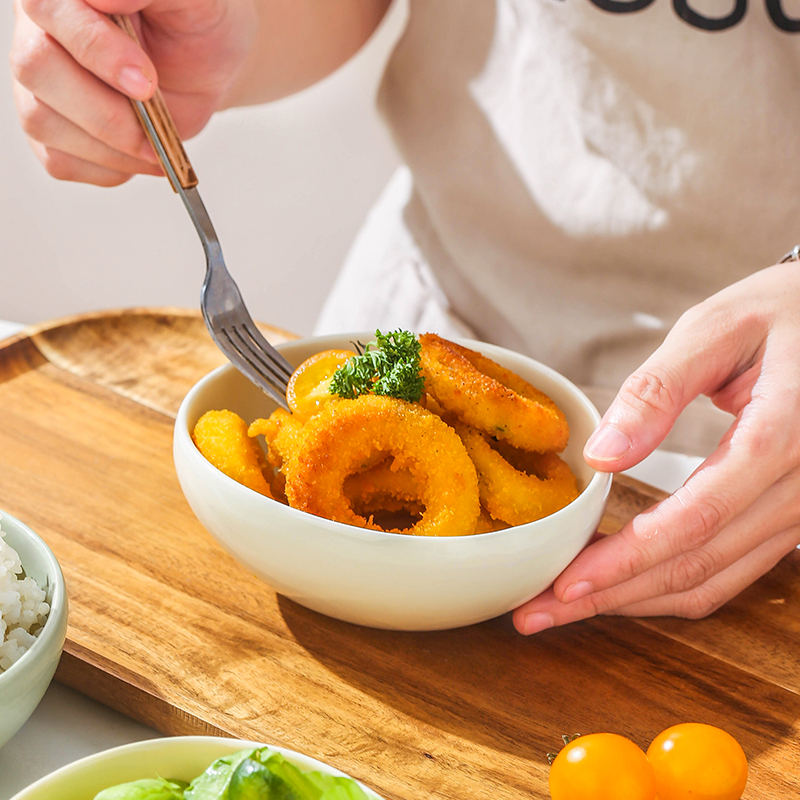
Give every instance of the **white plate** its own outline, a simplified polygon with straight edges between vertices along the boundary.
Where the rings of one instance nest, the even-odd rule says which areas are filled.
[[[148,740],[103,751],[63,767],[38,781],[14,796],[11,800],[92,800],[97,793],[108,787],[138,779],[163,777],[190,781],[205,770],[217,758],[248,748],[263,747],[263,743],[211,736],[181,736]],[[317,760],[283,748],[269,746],[303,771],[322,771],[334,775],[348,777],[343,773]],[[361,785],[370,800],[383,800],[375,792]]]

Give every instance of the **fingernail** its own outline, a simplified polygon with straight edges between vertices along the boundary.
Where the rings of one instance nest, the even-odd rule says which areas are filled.
[[[587,457],[601,461],[614,461],[618,460],[627,453],[631,446],[631,441],[620,431],[608,425],[604,425],[595,431],[586,444],[584,452]]]
[[[592,593],[593,587],[591,583],[587,581],[578,581],[568,586],[563,595],[562,603],[566,604],[571,603],[584,597]]]
[[[152,82],[139,67],[129,67],[122,68],[118,77],[118,82],[123,91],[134,99],[143,100],[149,97]]]
[[[525,617],[523,624],[523,631],[524,635],[530,635],[554,626],[554,620],[552,616],[548,614],[540,612],[536,612]]]

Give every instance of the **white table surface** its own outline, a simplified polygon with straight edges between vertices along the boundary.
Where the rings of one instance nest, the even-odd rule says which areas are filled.
[[[38,708],[16,736],[0,749],[0,800],[8,800],[31,783],[58,768],[81,758],[112,747],[164,735],[58,683],[54,682],[49,688]],[[628,473],[642,480],[670,492],[681,485],[701,460],[672,453],[658,451]],[[15,333],[23,327],[12,322],[0,321],[0,339]]]

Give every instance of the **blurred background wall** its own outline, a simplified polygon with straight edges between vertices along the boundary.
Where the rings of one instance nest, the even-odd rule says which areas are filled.
[[[228,267],[237,281],[255,318],[301,334],[309,333],[326,294],[363,219],[398,163],[394,148],[375,111],[373,100],[382,68],[406,19],[403,2],[395,2],[378,30],[362,51],[330,78],[302,93],[264,107],[229,110],[217,116],[186,148],[200,180],[199,189],[217,231]],[[139,176],[123,186],[109,189],[59,182],[49,176],[33,155],[18,124],[11,91],[7,54],[2,60],[0,84],[0,319],[28,324],[90,310],[140,306],[197,307],[205,265],[201,243],[182,204],[163,179]],[[11,2],[0,3],[0,46],[9,53],[13,26]]]

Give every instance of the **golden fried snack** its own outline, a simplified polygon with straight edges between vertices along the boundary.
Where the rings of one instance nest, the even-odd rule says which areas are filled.
[[[568,423],[562,412],[549,397],[516,374],[479,353],[430,333],[419,336],[421,351],[421,367],[426,383],[426,390],[446,412],[454,414],[467,424],[523,449],[540,452],[553,451],[560,452],[566,447],[569,435]]]
[[[425,508],[420,499],[419,486],[410,471],[404,468],[392,470],[394,459],[389,456],[373,466],[349,476],[345,479],[344,492],[349,501],[354,512],[384,530],[399,531],[407,531],[420,521]]]
[[[340,522],[366,528],[384,530],[372,520],[356,513],[344,492],[345,480],[371,460],[376,452],[394,456],[393,468],[408,470],[419,487],[419,498],[425,508],[419,521],[407,530],[392,530],[417,535],[457,536],[474,534],[480,510],[476,471],[458,435],[437,416],[417,405],[386,396],[363,395],[353,400],[337,400],[327,404],[303,426],[301,446],[283,464],[286,480],[286,494],[293,507]]]
[[[251,423],[247,430],[247,435],[253,439],[262,434],[268,447],[266,460],[270,468],[267,472],[270,477],[270,487],[274,498],[287,503],[285,492],[285,477],[282,470],[283,464],[286,458],[297,449],[303,426],[303,422],[295,416],[281,408],[277,408],[267,419],[261,418],[257,419]]]
[[[476,528],[475,534],[487,533],[505,529],[511,526],[501,520],[494,519],[482,505],[480,514]]]
[[[205,413],[197,422],[192,433],[192,439],[204,457],[221,471],[238,482],[268,497],[273,497],[263,471],[266,466],[263,451],[247,434],[247,425],[241,417],[228,410],[213,410]]]
[[[393,530],[402,527],[411,527],[421,516],[425,506],[421,504],[419,485],[409,470],[395,467],[394,458],[384,458],[374,465],[347,477],[344,484],[344,492],[356,513],[367,518],[372,517],[377,520],[382,528],[386,528],[385,520],[391,520]],[[507,523],[492,518],[488,511],[482,505],[474,533],[485,533],[499,530],[508,527]],[[405,521],[405,525],[398,525],[399,521]]]
[[[391,511],[407,510],[411,513],[421,514],[423,507],[420,502],[420,490],[418,482],[409,469],[398,466],[395,458],[383,456],[379,462],[367,468],[349,475],[344,482],[344,493],[355,509],[364,509],[358,513],[373,512],[380,510]]]
[[[456,422],[456,428],[477,470],[481,503],[488,511],[492,518],[501,520],[510,525],[520,525],[542,518],[559,510],[576,498],[579,493],[576,479],[569,467],[556,453],[534,453],[514,450],[506,445],[503,455],[483,432]]]

